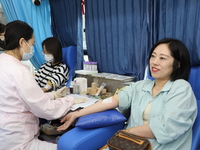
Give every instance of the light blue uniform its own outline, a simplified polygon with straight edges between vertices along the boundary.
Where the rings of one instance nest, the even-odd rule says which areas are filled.
[[[150,112],[148,121],[150,124],[150,128],[156,138],[157,139],[149,139],[152,144],[153,150],[190,150],[192,141],[192,127],[196,117],[197,113],[197,108],[196,99],[191,88],[190,84],[184,80],[180,79],[173,82],[168,81],[160,92],[154,98],[152,95],[152,89],[154,85],[154,81],[150,80],[144,80],[136,82],[127,87],[118,93],[119,101],[119,110],[125,110],[131,106],[131,114],[129,119],[127,128],[143,125],[143,120],[142,116],[145,109],[150,101],[152,101],[152,106]]]

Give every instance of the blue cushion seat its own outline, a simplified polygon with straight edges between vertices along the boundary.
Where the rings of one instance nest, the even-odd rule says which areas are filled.
[[[78,127],[82,128],[86,128],[90,129],[91,128],[95,128],[102,127],[115,124],[117,123],[126,121],[126,119],[120,112],[115,109],[111,109],[111,110],[104,111],[83,116],[79,118],[78,117],[78,121],[75,126]]]

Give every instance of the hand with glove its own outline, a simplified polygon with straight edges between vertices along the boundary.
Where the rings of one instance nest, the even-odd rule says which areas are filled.
[[[74,104],[77,104],[87,102],[89,100],[82,98],[75,98],[74,96]]]
[[[54,97],[54,99],[64,97],[67,95],[68,90],[69,89],[65,86],[61,88],[56,91],[53,91]]]

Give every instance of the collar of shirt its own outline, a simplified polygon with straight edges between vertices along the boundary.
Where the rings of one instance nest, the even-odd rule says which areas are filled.
[[[149,82],[146,82],[148,83],[144,86],[142,90],[145,91],[149,92],[150,94],[152,91],[152,89],[155,83],[155,80],[149,80]],[[170,79],[164,86],[161,91],[169,91],[170,90],[173,83]]]

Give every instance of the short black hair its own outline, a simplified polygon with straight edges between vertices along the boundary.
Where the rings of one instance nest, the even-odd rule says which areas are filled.
[[[19,41],[22,37],[23,38],[27,41],[30,40],[33,36],[33,31],[32,27],[31,27],[26,23],[22,21],[18,20],[17,20],[10,22],[7,24],[6,23],[4,38],[5,36],[5,40],[4,41],[0,40],[0,47],[1,47],[5,50],[12,50],[19,47]]]
[[[177,80],[178,79],[183,79],[188,80],[188,79],[190,72],[190,68],[191,66],[189,53],[187,48],[183,42],[179,40],[171,38],[165,38],[161,40],[160,40],[154,44],[150,52],[149,57],[149,61],[154,50],[158,45],[163,44],[167,44],[169,49],[171,53],[171,55],[174,59],[173,66],[173,72],[172,72],[170,80],[173,81]],[[180,62],[180,67],[179,65]]]
[[[50,38],[46,38],[42,43],[42,48],[45,46],[47,52],[53,55],[54,59],[54,63],[56,63],[62,61],[62,47],[60,42],[58,38],[54,37],[48,37]]]

